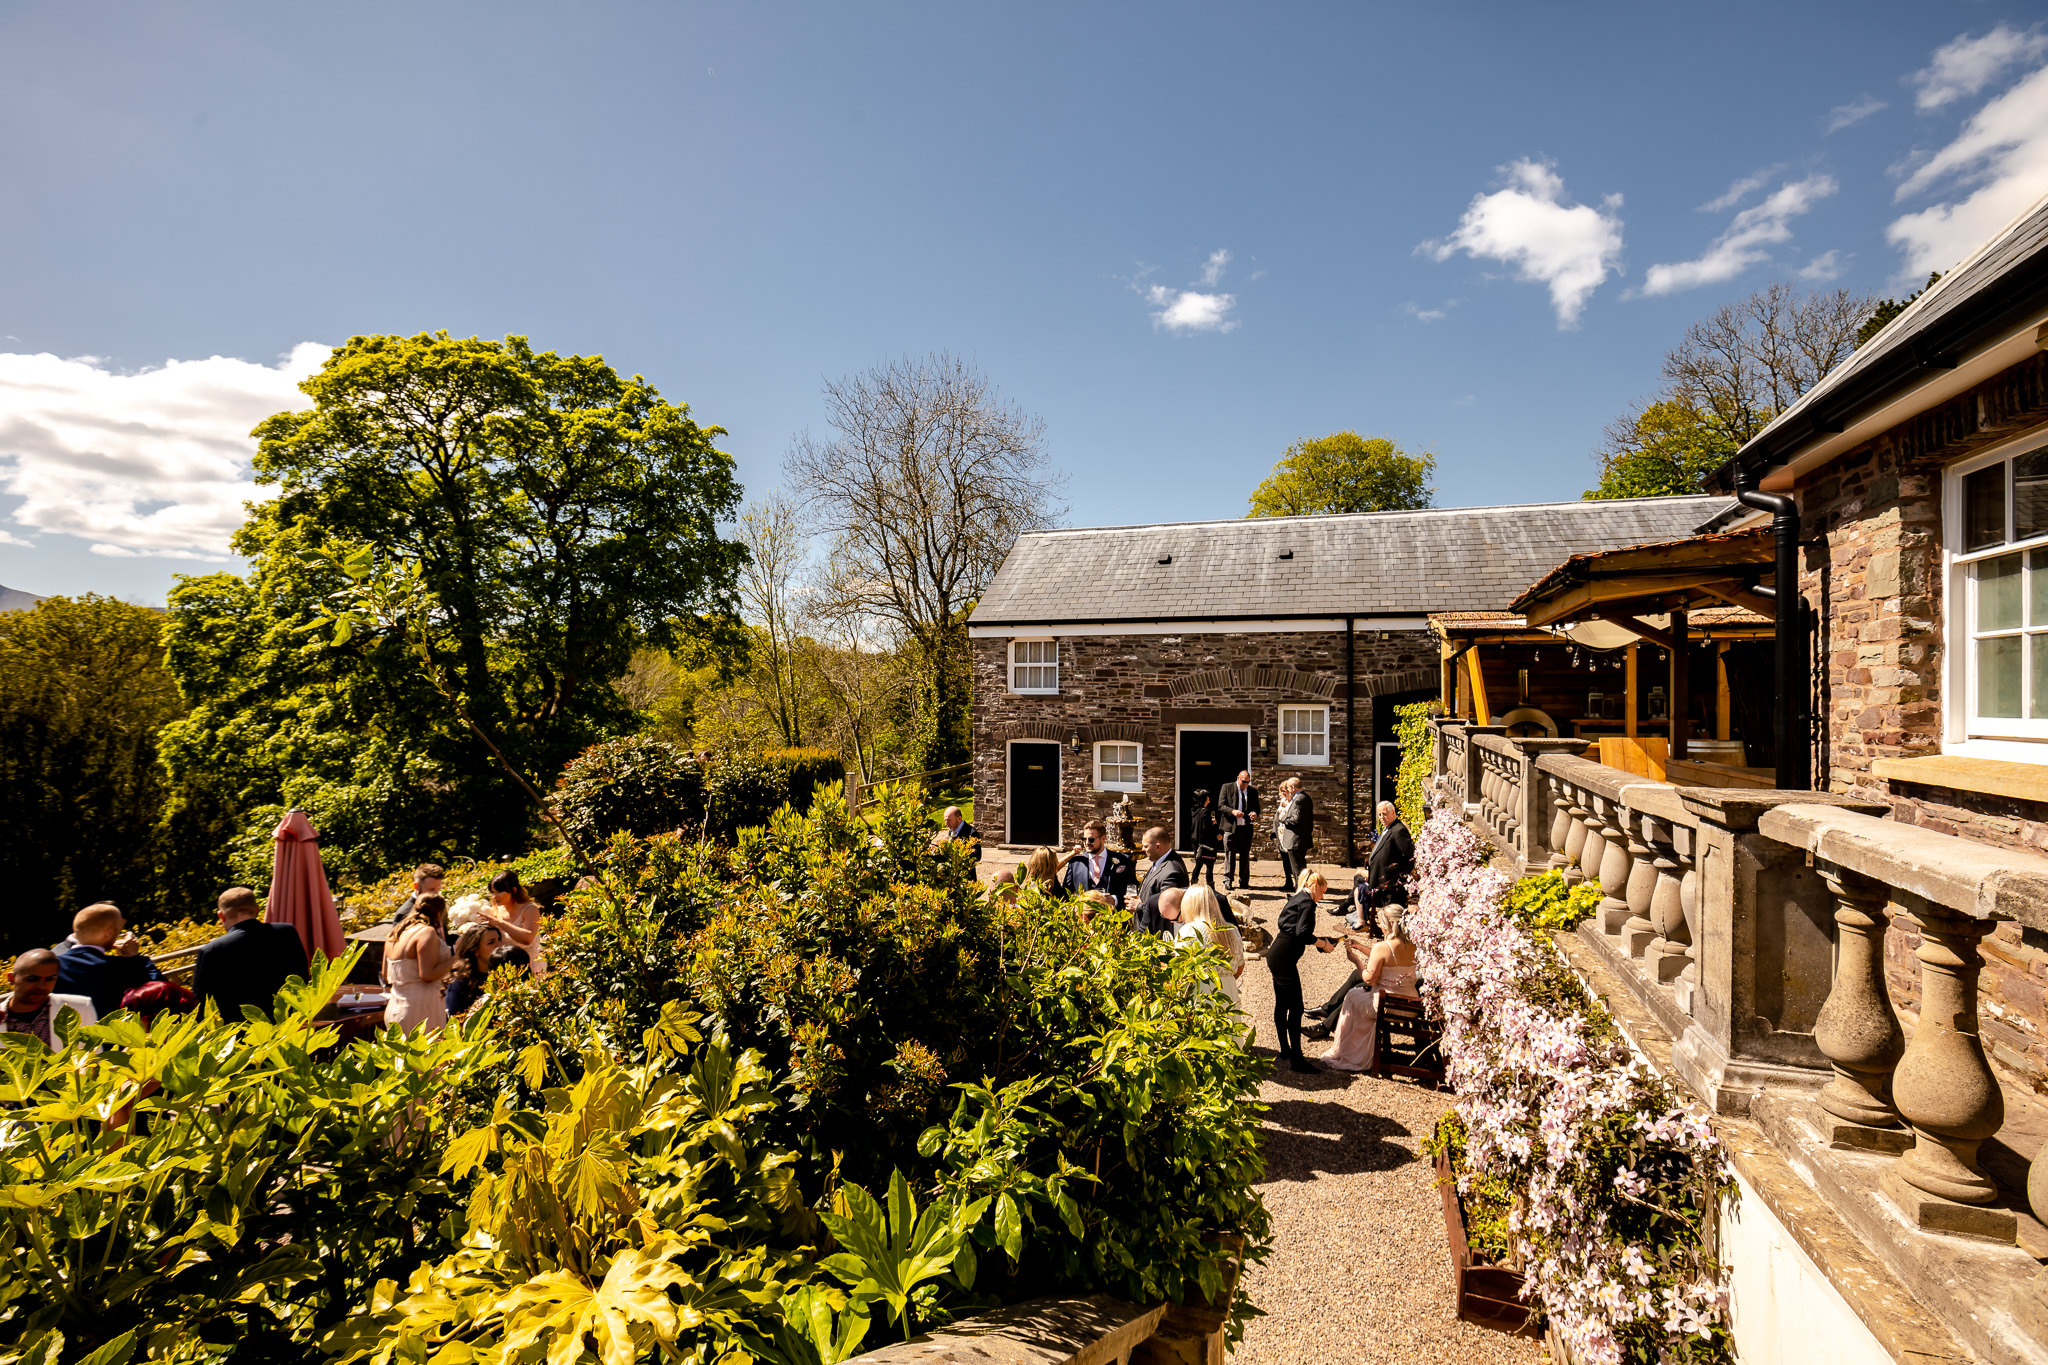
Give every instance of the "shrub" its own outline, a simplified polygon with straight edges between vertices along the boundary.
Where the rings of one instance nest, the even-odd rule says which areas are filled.
[[[553,796],[558,816],[574,840],[587,851],[602,847],[613,834],[623,831],[643,837],[665,832],[699,829],[704,817],[705,780],[700,763],[676,744],[653,736],[633,735],[592,746],[566,765],[555,786]]]
[[[785,776],[786,800],[799,811],[808,811],[818,790],[830,784],[845,782],[845,766],[840,757],[831,751],[812,748],[791,748],[765,751],[763,757],[770,765],[781,768]]]
[[[1395,707],[1395,737],[1400,746],[1400,760],[1397,771],[1395,803],[1403,821],[1414,832],[1423,827],[1427,812],[1425,798],[1426,785],[1433,764],[1432,739],[1428,724],[1431,703],[1418,702]]]
[[[1503,912],[1530,930],[1571,930],[1594,913],[1603,895],[1598,881],[1584,881],[1568,886],[1561,872],[1554,870],[1522,878],[1509,887],[1501,902]]]

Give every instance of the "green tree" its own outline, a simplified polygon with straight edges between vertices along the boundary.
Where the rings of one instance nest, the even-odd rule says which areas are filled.
[[[144,920],[176,898],[166,885],[156,832],[168,792],[158,763],[157,732],[185,709],[163,661],[160,613],[103,596],[48,597],[29,610],[0,613],[0,879],[8,888],[11,910],[0,918],[0,947],[11,952],[61,939],[75,910],[95,900],[110,899]]]
[[[1735,454],[1739,444],[1712,418],[1678,399],[1655,400],[1607,428],[1605,447],[1598,453],[1602,475],[1597,487],[1581,495],[1587,500],[1665,496],[1698,493],[1703,477]]]
[[[1432,452],[1410,456],[1386,438],[1365,438],[1352,431],[1340,431],[1321,438],[1300,440],[1290,446],[1270,475],[1253,490],[1247,517],[1262,517],[1420,509],[1433,505],[1434,489],[1429,482],[1437,460]]]
[[[1867,319],[1863,321],[1855,336],[1855,346],[1859,348],[1870,340],[1894,318],[1904,312],[1906,308],[1936,283],[1941,277],[1942,272],[1931,272],[1924,286],[1901,299],[1885,298],[1876,301]]]
[[[670,646],[702,621],[729,619],[743,548],[716,533],[740,500],[730,457],[713,446],[722,428],[700,426],[637,375],[627,380],[600,359],[533,351],[524,338],[457,340],[443,334],[352,338],[301,386],[313,405],[259,424],[256,476],[280,493],[256,509],[234,544],[253,563],[249,575],[190,578],[172,593],[169,662],[194,711],[165,735],[171,770],[224,775],[253,830],[279,806],[303,805],[325,833],[330,857],[367,869],[437,854],[516,851],[530,840],[536,814],[532,793],[587,744],[632,727],[636,717],[616,687],[640,646]],[[396,614],[336,613],[365,577],[408,585]]]

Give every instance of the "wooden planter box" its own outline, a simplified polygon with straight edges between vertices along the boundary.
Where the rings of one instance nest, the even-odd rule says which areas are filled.
[[[1445,1155],[1437,1155],[1436,1168],[1455,1283],[1456,1315],[1462,1321],[1515,1335],[1534,1338],[1541,1335],[1534,1310],[1518,1298],[1525,1279],[1519,1272],[1476,1258],[1467,1241],[1465,1217],[1452,1170]]]

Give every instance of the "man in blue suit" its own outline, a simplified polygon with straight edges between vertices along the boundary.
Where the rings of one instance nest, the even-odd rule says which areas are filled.
[[[1130,854],[1107,848],[1106,824],[1101,819],[1091,819],[1084,825],[1082,843],[1065,857],[1061,883],[1068,895],[1089,891],[1101,891],[1120,905],[1125,891],[1137,883],[1135,859]]]

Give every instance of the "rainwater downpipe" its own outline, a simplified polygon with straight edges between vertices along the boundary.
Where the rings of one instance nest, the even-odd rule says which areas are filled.
[[[1785,790],[1809,790],[1811,786],[1807,670],[1808,646],[1805,607],[1799,588],[1800,511],[1793,497],[1758,490],[1754,470],[1739,469],[1736,480],[1736,496],[1744,506],[1771,513],[1774,542],[1775,588],[1756,587],[1758,594],[1775,599],[1775,690],[1774,740],[1777,788]]]

